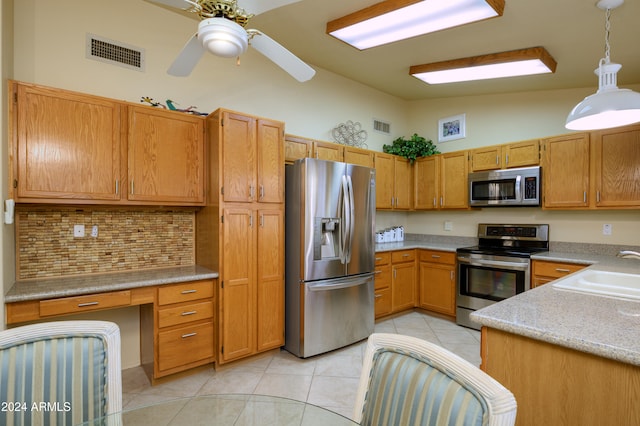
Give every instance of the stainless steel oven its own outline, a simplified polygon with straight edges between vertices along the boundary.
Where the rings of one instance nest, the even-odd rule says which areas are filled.
[[[548,225],[508,225],[480,224],[478,230],[479,246],[461,248],[457,249],[457,269],[456,320],[458,324],[479,330],[479,325],[470,320],[470,314],[474,311],[488,306],[530,289],[530,257],[532,253],[548,250]]]

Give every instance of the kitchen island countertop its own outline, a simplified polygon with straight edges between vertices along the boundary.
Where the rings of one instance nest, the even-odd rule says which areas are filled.
[[[471,314],[472,319],[484,326],[496,329],[634,365],[640,366],[640,301],[591,295],[555,288],[551,283],[536,288],[477,311]],[[591,263],[590,269],[640,274],[640,261],[633,259],[624,259],[608,256],[562,254],[550,252],[531,257],[538,260],[561,261],[575,261],[579,263]],[[573,274],[554,282],[569,279]]]
[[[16,281],[5,295],[4,302],[11,303],[35,300],[39,300],[88,294],[108,292],[143,287],[218,278],[218,273],[197,265],[188,266],[152,269],[77,276],[57,277]]]

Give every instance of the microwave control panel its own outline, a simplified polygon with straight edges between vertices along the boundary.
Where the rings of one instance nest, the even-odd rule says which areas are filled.
[[[537,177],[531,176],[529,177],[525,177],[524,188],[524,199],[535,199],[538,197],[537,190]]]

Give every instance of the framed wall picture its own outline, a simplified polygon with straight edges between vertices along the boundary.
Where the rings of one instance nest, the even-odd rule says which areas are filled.
[[[453,140],[461,139],[466,137],[466,132],[465,113],[445,118],[439,120],[438,125],[438,142],[445,142]]]

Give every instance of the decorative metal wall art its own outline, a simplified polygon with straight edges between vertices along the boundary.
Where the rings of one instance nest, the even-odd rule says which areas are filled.
[[[332,130],[332,135],[335,141],[338,143],[351,146],[366,148],[368,146],[365,142],[368,136],[366,131],[362,129],[361,123],[357,122],[353,122],[349,120],[345,123],[340,124]]]

